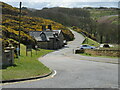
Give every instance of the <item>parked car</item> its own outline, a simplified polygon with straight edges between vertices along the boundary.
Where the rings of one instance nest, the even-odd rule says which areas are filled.
[[[102,48],[106,48],[115,47],[113,45],[107,44],[100,44],[100,47]]]
[[[95,47],[94,46],[86,45],[81,45],[80,49],[95,49]]]

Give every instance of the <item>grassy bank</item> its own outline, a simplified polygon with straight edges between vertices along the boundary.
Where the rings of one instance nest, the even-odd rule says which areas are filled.
[[[82,44],[86,44],[97,47],[100,45],[99,43],[87,37],[85,37],[85,39]]]
[[[50,69],[45,66],[40,62],[37,60],[40,56],[44,55],[50,52],[52,52],[52,50],[47,50],[39,49],[41,50],[37,52],[37,56],[36,53],[36,51],[34,50],[32,50],[32,56],[31,58],[31,53],[29,52],[27,57],[26,55],[25,48],[27,48],[23,45],[21,45],[21,55],[19,59],[15,59],[15,65],[7,68],[8,69],[3,69],[2,72],[2,80],[18,79],[23,78],[32,77],[46,74],[51,72]]]

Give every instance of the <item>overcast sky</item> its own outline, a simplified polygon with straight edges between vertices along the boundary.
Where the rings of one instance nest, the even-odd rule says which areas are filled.
[[[115,2],[119,2],[119,0],[4,0],[0,0],[1,1],[5,2],[15,7],[18,7],[19,6],[19,2],[21,1],[22,3],[23,1],[22,6],[30,8],[42,9],[44,7],[70,7],[68,8],[77,7],[118,7],[118,3],[112,3]],[[100,2],[98,3],[89,3],[91,2]]]

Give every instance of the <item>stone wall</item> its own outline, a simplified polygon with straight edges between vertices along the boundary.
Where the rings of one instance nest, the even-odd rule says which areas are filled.
[[[47,41],[45,42],[37,42],[37,44],[38,48],[47,49],[48,46],[48,42]]]
[[[103,50],[97,49],[99,50],[94,49],[96,50],[92,49],[87,49],[85,50],[77,50],[75,51],[76,55],[78,53],[86,53],[92,55],[103,56],[107,56],[120,57],[120,50]]]
[[[2,66],[10,66],[14,64],[14,48],[12,47],[7,47],[7,49],[6,47],[4,51],[3,49],[2,56]]]

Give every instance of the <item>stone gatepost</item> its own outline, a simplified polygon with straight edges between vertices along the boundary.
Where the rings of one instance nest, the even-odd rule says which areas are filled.
[[[6,47],[4,51],[4,55],[3,56],[5,57],[3,58],[4,60],[3,60],[3,65],[6,65],[7,64],[7,66],[12,65],[14,64],[14,47]],[[5,62],[4,62],[5,61]]]

